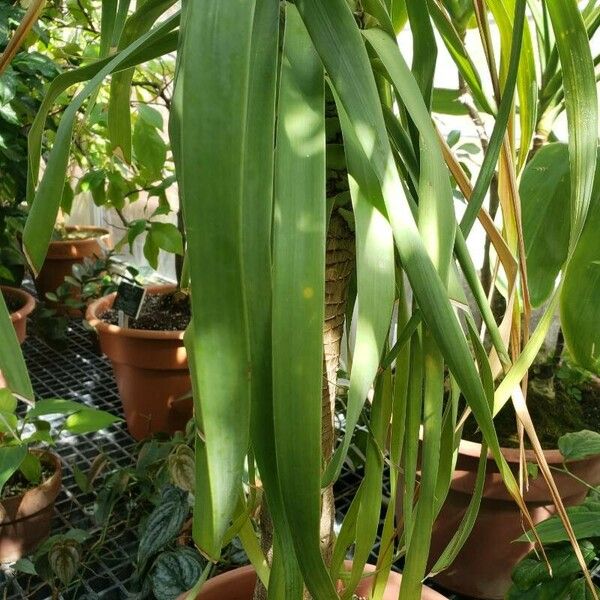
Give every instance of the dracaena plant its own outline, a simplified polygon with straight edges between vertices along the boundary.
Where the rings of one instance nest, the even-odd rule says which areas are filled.
[[[215,562],[231,533],[240,533],[264,589],[257,589],[258,598],[340,598],[335,581],[345,581],[344,599],[352,595],[376,538],[382,499],[382,478],[388,470],[394,496],[400,470],[405,478],[404,521],[395,525],[392,505],[386,511],[373,592],[380,596],[394,559],[405,555],[401,597],[418,599],[426,569],[432,524],[447,493],[459,438],[458,397],[463,396],[485,439],[477,481],[483,482],[486,453],[491,451],[508,489],[530,522],[520,489],[502,455],[491,416],[511,397],[564,520],[566,516],[528,415],[520,384],[536,352],[544,325],[528,341],[527,281],[516,186],[535,129],[530,112],[531,39],[525,21],[526,1],[476,0],[471,18],[466,3],[320,0],[184,1],[181,10],[173,12],[173,1],[149,0],[127,17],[115,54],[60,76],[49,91],[48,106],[69,85],[86,82],[64,113],[24,231],[25,250],[34,271],[41,267],[57,211],[77,115],[111,73],[111,102],[121,118],[111,134],[116,147],[130,147],[129,86],[132,67],[168,52],[177,52],[176,82],[169,126],[186,234],[193,319],[186,336],[197,420],[194,540],[203,554]],[[570,134],[568,153],[572,188],[568,261],[572,258],[586,220],[596,159],[597,122],[594,73],[585,24],[574,0],[549,0],[545,5],[561,68]],[[433,76],[436,61],[434,25],[450,47],[466,87],[496,120],[481,170],[473,186],[432,124]],[[331,484],[336,478],[371,386],[374,390],[370,414],[365,476],[337,536],[332,536]],[[509,291],[503,326],[498,327],[465,242],[476,218],[481,220],[501,260]],[[352,349],[345,436],[334,449],[331,419],[339,341],[334,334],[357,303],[356,340]],[[488,99],[452,19],[464,28],[475,17],[487,46],[495,98]],[[257,486],[263,488],[263,514],[272,525],[273,544],[267,557],[247,529]],[[482,206],[496,169],[505,226],[501,233]],[[27,379],[15,355],[0,351],[7,380],[19,393],[28,393]],[[449,565],[472,526],[476,499],[435,569]],[[460,282],[463,274],[494,347],[488,357]],[[406,21],[414,36],[413,61],[409,68],[396,41],[396,29]],[[488,9],[501,27],[501,64],[497,70],[488,30]],[[452,180],[470,202],[459,225],[455,216]],[[343,280],[356,255],[356,285],[353,293],[328,283]],[[512,136],[516,87],[522,131],[519,147]],[[115,3],[105,3],[104,22],[120,22]],[[353,571],[344,575],[342,564],[348,548],[354,546]],[[587,578],[585,562],[569,524],[565,527]],[[423,430],[419,489],[416,483],[419,427]],[[350,196],[337,186],[343,171]],[[38,178],[34,147],[33,184]],[[392,328],[394,304],[399,318]]]

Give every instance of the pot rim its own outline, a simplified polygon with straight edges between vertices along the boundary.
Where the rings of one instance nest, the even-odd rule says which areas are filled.
[[[255,568],[250,564],[226,571],[213,578],[208,579],[205,583],[208,583],[216,579],[227,580],[236,580],[243,579],[251,574],[255,575]],[[424,583],[421,595],[421,600],[444,600],[447,598],[444,595],[425,584]],[[389,574],[389,578],[399,583],[402,575],[392,570]],[[367,574],[363,573],[364,577],[369,577],[368,573],[371,572],[371,576],[376,568],[373,564],[367,563],[365,567]],[[352,561],[346,559],[344,562],[347,570],[350,570],[352,566]],[[204,590],[201,590],[196,600],[202,600],[202,595]],[[181,600],[185,598],[188,593],[184,593],[177,600]]]
[[[140,330],[136,329],[121,327],[103,321],[101,317],[107,309],[111,307],[116,296],[116,292],[98,299],[89,304],[85,317],[87,322],[99,333],[117,336],[141,339],[176,340],[183,340],[185,331],[181,330],[175,331]],[[146,286],[147,292],[160,294],[167,293],[176,289],[176,286],[172,284],[154,285]]]
[[[0,500],[0,504],[11,501],[15,501],[38,489],[45,489],[53,487],[56,482],[61,478],[62,462],[59,455],[49,450],[37,449],[31,449],[30,452],[39,456],[42,457],[48,458],[54,467],[54,473],[49,477],[36,486],[27,490],[22,493],[7,497]]]
[[[20,288],[1,285],[0,289],[4,295],[10,295],[19,298],[24,302],[23,306],[15,311],[10,313],[11,322],[15,322],[27,317],[35,309],[36,301],[34,297],[26,291]]]
[[[458,450],[460,454],[477,459],[480,457],[482,445],[477,442],[461,439]],[[593,456],[588,457],[581,459],[571,460],[565,461],[562,455],[558,449],[551,449],[543,451],[548,463],[553,464],[563,464],[563,462],[567,462],[571,464],[585,461],[596,458]],[[520,450],[516,448],[501,447],[501,451],[508,463],[515,464],[519,464],[520,460]],[[527,462],[532,462],[536,461],[536,455],[534,451],[530,449],[525,449],[525,458]],[[492,452],[488,450],[488,460],[494,460]]]
[[[70,231],[85,231],[89,232],[93,231],[98,232],[98,235],[91,237],[78,239],[80,238],[67,239],[51,240],[49,245],[58,244],[79,244],[99,239],[105,237],[110,236],[110,231],[106,228],[98,226],[86,225],[70,225],[65,227],[65,230]]]

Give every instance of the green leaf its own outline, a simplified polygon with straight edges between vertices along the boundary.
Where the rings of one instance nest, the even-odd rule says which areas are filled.
[[[0,388],[0,410],[4,413],[14,413],[17,407],[17,400],[12,392],[7,388]]]
[[[21,472],[29,482],[37,484],[40,482],[42,471],[42,465],[39,456],[31,453],[27,453],[19,468]]]
[[[560,437],[558,441],[558,446],[562,455],[565,460],[577,460],[591,456],[600,455],[600,433],[587,430],[577,432],[568,433]]]
[[[111,414],[105,411],[88,408],[84,408],[78,412],[70,415],[66,420],[64,424],[65,429],[74,434],[85,434],[95,432],[106,428],[115,423],[123,421],[122,419]]]
[[[27,455],[28,451],[26,445],[18,445],[16,446],[5,446],[0,448],[0,497],[5,484],[18,469]]]
[[[148,180],[153,181],[160,179],[162,171],[167,155],[167,147],[157,128],[141,118],[138,118],[135,124],[132,137],[133,149],[137,165],[141,172]]]
[[[80,402],[65,399],[55,398],[53,399],[46,399],[37,401],[35,406],[27,412],[26,416],[27,420],[31,420],[40,416],[58,414],[68,415],[69,414],[80,411],[85,408],[85,405]]]
[[[135,239],[145,231],[147,227],[147,219],[137,219],[132,221],[131,220],[129,227],[127,231],[127,235],[126,239],[130,246],[134,243]]]
[[[556,143],[547,145],[541,148],[526,166],[521,179],[519,191],[521,200],[523,232],[527,262],[528,282],[532,305],[537,307],[547,300],[555,285],[556,279],[567,257],[568,251],[570,226],[569,219],[565,219],[565,201],[568,196],[570,185],[568,148],[565,144]]]
[[[35,566],[31,560],[26,558],[20,558],[14,565],[14,569],[19,572],[24,573],[31,575],[37,575],[37,570],[36,572]]]
[[[304,582],[313,596],[326,600],[338,597],[320,554],[321,478],[321,391],[323,372],[323,336],[326,215],[325,188],[325,132],[323,68],[295,6],[286,4],[286,26],[279,93],[273,238],[273,323],[272,328],[274,431],[281,493]],[[288,402],[293,394],[298,402]]]
[[[148,262],[151,267],[156,270],[158,267],[158,260],[159,248],[151,237],[147,235],[144,243],[143,250],[144,256]]]
[[[190,548],[180,547],[173,551],[162,553],[155,563],[150,577],[152,581],[152,589],[155,597],[166,600],[175,600],[183,593],[191,589],[200,577],[202,572],[202,566],[199,554]]]
[[[600,536],[600,504],[591,502],[574,507],[567,508],[567,513],[577,539],[581,540],[598,537]],[[544,521],[536,526],[536,530],[541,540],[545,544],[550,544],[562,542],[568,542],[569,538],[563,524],[559,518],[555,516]],[[520,537],[517,541],[528,541],[531,537],[531,532]]]
[[[195,467],[194,454],[193,450],[184,444],[180,444],[168,457],[167,465],[170,478],[173,484],[186,491],[194,493],[195,489]]]
[[[170,223],[156,222],[151,222],[148,236],[157,247],[167,252],[183,255],[183,246],[182,235],[175,225]]]
[[[126,162],[131,162],[132,149],[131,132],[131,115],[130,108],[131,86],[134,73],[134,69],[126,69],[112,75],[110,86],[110,96],[108,108],[108,131],[112,149],[120,151]],[[119,52],[126,48],[150,29],[156,20],[164,14],[174,4],[176,0],[149,0],[136,6],[136,10],[125,22],[122,33],[119,38],[118,45]]]
[[[138,117],[152,127],[159,130],[163,130],[163,126],[164,127],[162,114],[157,110],[145,104],[141,104],[137,107]]]
[[[178,22],[180,13],[176,13],[152,30],[139,38],[124,50],[109,60],[102,62],[85,71],[70,72],[68,78],[64,78],[48,92],[46,99],[30,132],[28,199],[33,199],[35,184],[38,177],[41,140],[45,118],[51,104],[62,89],[73,83],[84,80],[89,76],[93,76],[65,110],[61,119],[43,176],[37,190],[24,230],[23,239],[26,255],[35,273],[39,272],[45,257],[52,234],[63,189],[75,121],[78,112],[87,98],[95,93],[99,86],[107,75],[124,67],[131,58],[136,56],[146,58],[150,47],[157,43],[163,51],[165,39]]]
[[[429,8],[432,19],[450,55],[454,61],[460,73],[469,87],[474,97],[476,102],[485,113],[493,114],[491,103],[487,98],[484,92],[479,74],[475,65],[469,53],[466,49],[457,31],[445,12],[435,0],[428,0]]]
[[[0,291],[0,339],[2,339],[0,346],[0,370],[11,391],[33,401],[34,395],[27,369],[11,319],[2,293]]]
[[[508,40],[504,42],[503,48],[510,48],[510,58],[505,58],[508,65],[506,78],[496,119],[487,150],[468,205],[461,221],[461,228],[466,239],[469,234],[484,201],[494,174],[509,121],[512,112],[515,87],[519,80],[521,51],[523,40],[523,34],[525,23],[525,12],[526,4],[525,0],[515,0],[515,7],[514,24],[509,24],[505,19],[509,19],[503,6],[498,0],[494,0],[494,4],[498,9],[499,14],[504,14],[504,25],[502,31],[512,32],[512,42],[508,46]]]
[[[522,560],[515,568],[512,574],[512,580],[518,587],[525,590],[540,582],[550,581],[553,577],[558,580],[581,572],[581,567],[571,546],[567,544],[554,548],[546,548],[546,555],[552,570],[552,576],[548,570],[548,566],[543,558],[532,555]],[[589,541],[583,540],[580,545],[586,564],[589,564],[596,554],[594,547]]]
[[[170,126],[173,149],[186,225],[188,252],[195,259],[190,261],[191,297],[193,318],[185,338],[193,381],[197,423],[206,443],[197,445],[197,493],[193,536],[203,553],[215,560],[219,558],[222,541],[236,506],[249,441],[251,376],[249,370],[248,325],[244,286],[242,226],[246,120],[249,78],[248,70],[255,5],[254,1],[227,3],[215,0],[200,3],[188,0],[184,4],[185,13]],[[207,61],[206,56],[218,56],[219,60]],[[228,65],[225,78],[222,64]]]
[[[600,244],[598,244],[598,233],[600,226],[600,178],[597,178],[592,195],[593,200],[585,226],[565,271],[563,287],[560,300],[560,317],[566,344],[573,358],[583,367],[600,375],[600,304],[597,300],[600,296]]]
[[[139,542],[137,558],[139,572],[143,570],[145,564],[159,551],[165,548],[166,544],[172,540],[179,532],[189,512],[188,493],[176,487],[168,485],[163,490],[158,504],[150,514],[147,520]]]
[[[571,173],[571,193],[570,197],[571,215],[570,251],[572,252],[576,245],[585,223],[593,187],[597,156],[598,118],[596,83],[590,46],[585,26],[576,0],[548,0],[546,4],[555,34],[562,69],[569,137],[569,158]]]
[[[70,539],[63,539],[55,542],[51,547],[48,553],[48,560],[53,572],[64,585],[68,585],[72,580],[77,572],[82,558],[82,549],[80,544],[76,540]]]
[[[331,0],[325,3],[314,0],[298,0],[297,5],[324,64],[332,84],[341,100],[381,187],[389,220],[393,230],[397,249],[424,318],[472,410],[494,457],[509,491],[517,501],[522,502],[517,483],[501,453],[494,427],[488,402],[464,336],[441,279],[437,273],[417,229],[409,202],[406,197],[389,144],[375,83],[366,49],[360,45],[360,33],[345,0]],[[376,29],[370,29],[362,32],[390,70],[394,71],[403,61],[395,41]],[[447,175],[444,165],[437,165],[437,160],[434,167],[440,178]],[[409,80],[405,77],[397,89],[402,90]],[[443,239],[439,249],[445,251],[448,240]]]

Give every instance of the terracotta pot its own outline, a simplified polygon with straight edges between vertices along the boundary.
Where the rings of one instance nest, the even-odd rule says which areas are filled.
[[[493,458],[489,454],[483,497],[473,531],[452,565],[433,579],[443,587],[463,595],[486,599],[503,599],[511,583],[511,573],[515,565],[532,549],[532,545],[520,542],[512,543],[524,533],[519,510],[506,489]],[[458,458],[447,499],[433,529],[430,557],[430,567],[440,555],[459,526],[471,500],[481,448],[480,444],[463,440],[460,445]],[[529,490],[524,494],[533,521],[537,524],[556,512],[548,488],[541,474],[536,479],[530,479]],[[566,506],[581,504],[587,493],[587,489],[573,478],[554,470],[553,475],[561,496]],[[594,486],[600,484],[600,455],[569,462],[569,469],[580,478]],[[504,448],[502,452],[514,473],[518,474],[519,450]],[[561,454],[557,449],[544,452],[549,465],[561,466],[563,462]],[[527,450],[526,461],[536,463],[533,451]]]
[[[22,344],[26,337],[26,324],[28,315],[35,309],[35,300],[33,296],[21,289],[4,286],[0,286],[1,293],[7,298],[11,298],[16,301],[20,302],[21,306],[18,310],[10,313],[10,317],[16,332],[18,340]]]
[[[203,587],[196,600],[252,600],[256,581],[256,574],[252,566],[246,566],[222,574],[209,580]],[[401,578],[400,574],[392,572],[389,577],[387,585],[382,600],[397,600],[399,596]],[[424,585],[421,596],[422,600],[444,600],[444,596]],[[360,585],[355,594],[368,596],[372,582],[370,578],[365,578]],[[376,568],[372,565],[366,565],[366,570],[370,572]],[[347,569],[351,568],[351,562],[346,561]],[[182,594],[177,600],[183,600],[186,594]]]
[[[7,498],[0,505],[0,563],[13,562],[30,553],[49,536],[54,512],[54,502],[60,490],[62,481],[61,464],[59,457],[52,452],[39,452],[54,468],[54,474],[38,486],[20,495]]]
[[[186,352],[183,341],[183,331],[152,331],[124,328],[109,324],[101,319],[102,314],[112,307],[116,292],[89,304],[85,317],[98,334],[101,350],[110,358],[122,402],[129,432],[135,439],[140,440],[154,433],[162,432],[171,434],[178,430],[183,430],[192,413],[192,399],[182,399],[191,389],[191,385]],[[174,286],[149,286],[148,293],[162,294],[174,290]]]
[[[35,281],[36,288],[40,299],[45,300],[46,292],[54,292],[64,281],[65,276],[71,275],[73,265],[81,263],[83,259],[101,255],[110,242],[110,235],[107,229],[89,226],[66,226],[67,232],[89,232],[95,236],[82,239],[69,239],[50,242],[47,255],[43,265]]]

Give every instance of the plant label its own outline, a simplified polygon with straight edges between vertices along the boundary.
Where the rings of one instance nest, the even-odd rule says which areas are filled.
[[[146,292],[145,288],[125,281],[121,281],[118,286],[117,293],[114,303],[113,308],[126,315],[135,319],[138,318]]]

